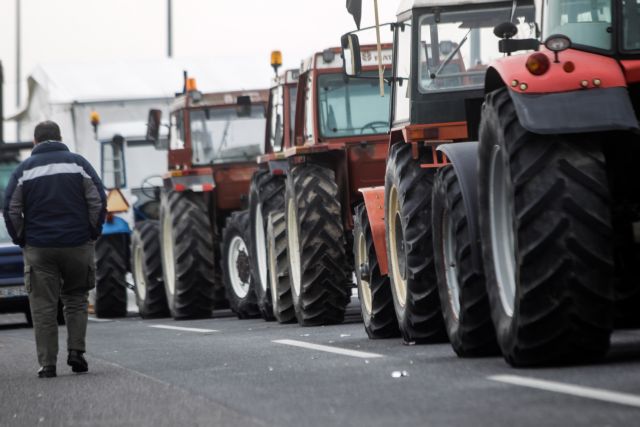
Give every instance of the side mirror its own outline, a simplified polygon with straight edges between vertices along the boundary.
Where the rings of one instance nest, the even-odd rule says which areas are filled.
[[[360,75],[362,70],[360,46],[358,36],[354,34],[346,34],[342,36],[341,41],[344,74],[350,77],[356,77]]]
[[[251,108],[252,102],[250,96],[243,95],[237,97],[237,117],[251,117]]]
[[[160,130],[162,114],[162,111],[157,109],[151,109],[149,112],[147,125],[146,140],[151,142],[155,145],[157,145],[160,139]]]

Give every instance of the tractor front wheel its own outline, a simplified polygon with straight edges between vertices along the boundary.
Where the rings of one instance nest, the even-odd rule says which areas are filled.
[[[97,241],[95,249],[96,265],[96,298],[94,307],[96,318],[108,318],[127,317],[127,290],[125,278],[128,270],[129,234],[113,234],[101,236]]]
[[[158,221],[148,220],[137,223],[132,234],[131,253],[132,257],[131,262],[134,281],[137,305],[142,318],[157,318],[170,316],[163,282]]]
[[[222,248],[223,257],[222,268],[225,287],[231,310],[241,319],[257,317],[261,314],[258,309],[255,292],[253,288],[250,268],[249,215],[248,211],[232,212],[227,219],[222,238]]]

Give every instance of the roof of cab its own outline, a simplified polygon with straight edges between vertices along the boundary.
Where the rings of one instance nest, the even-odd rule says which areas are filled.
[[[499,0],[402,0],[399,7],[397,11],[397,16],[405,12],[415,8],[427,7],[442,6],[457,6],[471,4],[479,4],[496,3],[501,1]]]

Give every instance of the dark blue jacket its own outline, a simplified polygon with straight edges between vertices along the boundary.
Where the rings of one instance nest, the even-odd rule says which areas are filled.
[[[57,141],[45,141],[37,144],[33,150],[31,156],[19,165],[13,173],[6,190],[4,216],[7,228],[15,244],[22,246],[27,245],[37,247],[70,247],[79,246],[99,237],[106,214],[106,198],[103,186],[95,171],[86,159],[79,155],[70,152],[66,145]]]

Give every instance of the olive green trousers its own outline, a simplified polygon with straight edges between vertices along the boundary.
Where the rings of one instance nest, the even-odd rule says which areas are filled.
[[[24,259],[24,272],[25,286],[28,293],[34,328],[38,361],[41,366],[56,366],[58,350],[58,327],[57,320],[58,300],[62,301],[68,336],[67,345],[68,350],[76,350],[84,352],[86,348],[85,343],[88,315],[88,291],[95,287],[95,277],[94,242],[89,242],[81,246],[68,248],[42,248],[27,246],[23,249]]]

